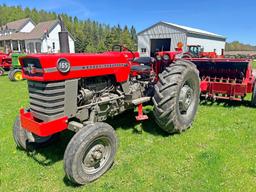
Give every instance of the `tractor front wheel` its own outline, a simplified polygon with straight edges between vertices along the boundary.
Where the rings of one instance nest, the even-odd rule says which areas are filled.
[[[73,137],[69,143],[65,151],[64,158],[64,165],[65,171],[67,176],[73,183],[81,185],[91,182],[97,179],[101,176],[110,168],[114,161],[114,157],[116,153],[117,147],[117,138],[114,129],[109,125],[105,123],[96,122],[95,124],[91,124],[86,126],[77,132]]]
[[[15,121],[13,127],[13,137],[16,144],[20,149],[27,150],[29,149],[29,146],[34,147],[41,147],[46,145],[53,141],[55,138],[56,140],[57,135],[54,135],[46,137],[40,137],[22,128],[20,121],[20,117],[18,116]]]
[[[178,60],[170,65],[163,73],[159,74],[159,80],[155,87],[155,94],[153,98],[154,108],[153,112],[157,123],[160,127],[160,128],[169,133],[173,133],[185,131],[186,129],[190,127],[195,117],[199,103],[200,89],[199,83],[200,85],[199,73],[196,67],[192,62],[184,60]]]
[[[4,70],[1,66],[0,68],[0,76],[3,76],[5,71]]]

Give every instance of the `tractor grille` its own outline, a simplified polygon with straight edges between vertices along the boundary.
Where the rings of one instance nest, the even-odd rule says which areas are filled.
[[[64,116],[65,93],[65,81],[57,82],[50,82],[46,83],[42,82],[28,81],[29,96],[30,102],[30,108],[32,113],[34,117],[38,118],[40,120],[47,122],[61,117]]]

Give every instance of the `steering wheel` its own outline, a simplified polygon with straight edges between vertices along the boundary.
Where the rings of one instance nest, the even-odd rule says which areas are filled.
[[[124,50],[130,52],[132,54],[133,58],[131,60],[133,61],[136,57],[133,51],[129,49],[128,48],[118,44],[112,46],[112,51],[117,51],[118,49],[118,52],[123,52]]]

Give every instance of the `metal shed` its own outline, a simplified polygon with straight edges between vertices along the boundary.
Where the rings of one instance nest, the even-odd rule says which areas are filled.
[[[152,56],[157,51],[175,51],[178,42],[182,42],[184,46],[182,50],[186,51],[187,45],[201,45],[205,52],[210,52],[215,51],[219,56],[224,51],[225,47],[226,37],[217,34],[202,30],[170,23],[161,21],[142,31],[138,35],[138,50],[142,56]]]

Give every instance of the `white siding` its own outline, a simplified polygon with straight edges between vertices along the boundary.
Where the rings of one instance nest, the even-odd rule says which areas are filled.
[[[150,56],[150,48],[151,50],[150,44],[150,40],[153,39],[160,39],[171,38],[171,46],[170,50],[174,52],[178,42],[182,42],[185,47],[186,43],[186,33],[180,30],[174,28],[162,23],[160,23],[138,35],[138,52],[139,52],[141,56]],[[141,50],[142,48],[146,48],[146,53],[142,53]]]
[[[56,53],[60,52],[59,34],[60,30],[61,32],[61,27],[59,23],[49,34],[49,37],[47,39],[43,39],[42,44],[42,52],[46,53],[47,52],[52,53]],[[75,48],[73,39],[69,36],[69,42],[70,52],[73,53],[75,52]],[[53,42],[55,45],[55,49],[53,49]]]
[[[20,31],[20,32],[24,32],[28,33],[32,31],[35,27],[35,26],[30,20]]]
[[[221,55],[222,51],[222,49],[225,49],[225,41],[223,40],[224,41],[218,40],[214,40],[209,38],[207,39],[208,38],[192,37],[188,37],[187,40],[187,45],[201,45],[201,47],[203,47],[205,52],[213,52],[215,50],[218,55]]]

